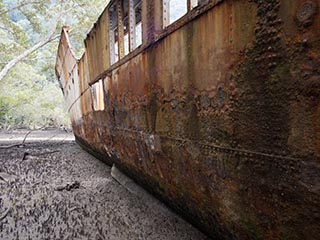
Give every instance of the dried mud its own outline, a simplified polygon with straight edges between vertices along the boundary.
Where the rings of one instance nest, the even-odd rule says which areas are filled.
[[[1,146],[19,142],[23,139],[26,132],[0,133],[0,239],[90,239],[117,239],[121,240],[134,239],[207,239],[204,235],[169,210],[161,203],[149,195],[137,196],[131,193],[111,177],[110,168],[81,149],[74,141],[72,135],[54,130],[33,133],[28,136],[27,144],[23,146],[17,146],[1,150]]]

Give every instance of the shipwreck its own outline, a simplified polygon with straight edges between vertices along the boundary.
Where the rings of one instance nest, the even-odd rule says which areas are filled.
[[[68,27],[63,27],[56,62],[56,74],[61,86],[69,110],[75,137],[81,146],[110,165],[114,164],[121,170],[162,200],[199,228],[215,239],[320,239],[320,27],[319,0],[111,0],[85,39],[85,52],[79,60],[74,57],[68,36]]]

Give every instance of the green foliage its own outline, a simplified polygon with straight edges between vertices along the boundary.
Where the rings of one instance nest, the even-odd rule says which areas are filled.
[[[0,0],[0,71],[11,60],[43,39],[55,23],[57,26],[57,37],[60,33],[61,27],[65,25],[70,26],[72,30],[70,35],[74,50],[77,56],[81,56],[83,48],[83,40],[97,18],[106,5],[108,1],[100,0]],[[65,109],[63,96],[56,80],[54,69],[59,38],[55,38],[38,51],[33,53],[14,67],[5,77],[0,83],[0,126],[21,126],[33,128],[32,127],[53,125],[58,126],[62,125],[66,126],[70,125],[68,116]],[[58,18],[59,22],[55,22],[61,12],[63,12],[62,17]]]
[[[7,116],[8,118],[8,113],[10,109],[10,105],[7,100],[6,98],[0,98],[0,124],[2,121],[2,123],[6,122]]]
[[[0,93],[0,105],[1,109],[0,118],[2,125],[9,126],[23,126],[32,128],[42,126],[58,126],[62,125],[66,126],[69,124],[68,119],[64,105],[64,100],[57,83],[46,81],[45,75],[40,75],[29,65],[22,62],[19,66],[19,72],[13,70],[6,78],[1,92]]]

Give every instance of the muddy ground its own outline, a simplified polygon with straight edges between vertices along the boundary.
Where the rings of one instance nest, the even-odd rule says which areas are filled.
[[[22,142],[27,132],[20,130],[8,133],[0,132],[0,239],[6,240],[17,239],[28,239],[33,240],[42,239],[117,239],[121,240],[134,239],[163,239],[167,240],[192,239],[207,239],[204,235],[172,212],[161,203],[147,194],[133,194],[115,180],[111,175],[110,167],[96,159],[81,149],[74,141],[72,134],[56,130],[31,132],[24,145],[11,147],[6,149],[2,147]]]

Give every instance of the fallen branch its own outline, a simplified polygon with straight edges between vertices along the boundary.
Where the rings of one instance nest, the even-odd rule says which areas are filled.
[[[4,146],[0,146],[0,149],[7,149],[20,146],[24,145],[26,141],[28,136],[33,132],[36,131],[41,130],[46,127],[44,127],[44,126],[38,129],[31,130],[25,135],[23,140],[22,143],[15,144]]]
[[[22,142],[23,143],[9,145],[5,146],[0,146],[0,149],[7,149],[20,146],[24,145],[27,138],[33,131],[36,131],[34,130],[30,130],[25,136]]]

